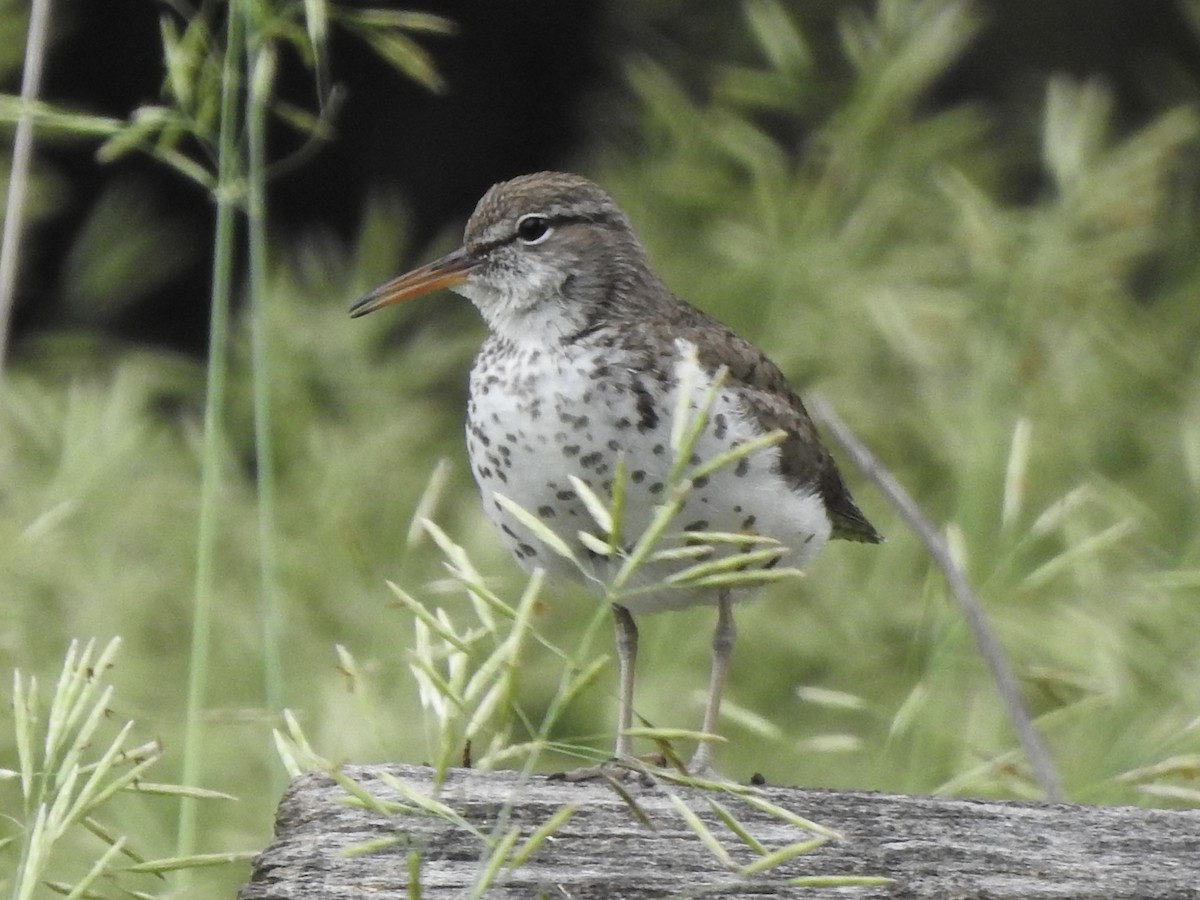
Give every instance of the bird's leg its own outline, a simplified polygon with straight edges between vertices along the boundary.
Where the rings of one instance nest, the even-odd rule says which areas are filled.
[[[712,663],[708,698],[700,731],[709,734],[715,734],[719,715],[722,691],[730,658],[736,638],[736,629],[732,613],[732,602],[729,589],[720,590],[718,601],[718,618],[712,641]],[[707,741],[701,741],[688,766],[689,772],[694,775],[706,776],[712,773],[712,745]]]
[[[632,726],[635,665],[637,652],[638,630],[631,613],[623,606],[612,604],[612,610],[614,619],[619,672],[619,701],[617,731],[614,753],[614,759],[599,765],[590,766],[551,776],[569,781],[581,781],[601,778],[608,779],[626,779],[639,776],[640,769],[629,765],[632,755],[632,739],[627,733]]]
[[[638,629],[630,612],[625,607],[615,604],[612,607],[614,619],[619,670],[619,700],[618,719],[614,755],[618,761],[628,759],[632,754],[632,739],[627,733],[632,726],[635,668],[638,640]]]

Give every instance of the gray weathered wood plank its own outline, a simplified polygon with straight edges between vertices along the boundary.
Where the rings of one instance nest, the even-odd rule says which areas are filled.
[[[618,795],[601,782],[572,783],[536,776],[523,783],[517,773],[452,770],[438,797],[476,827],[488,833],[506,812],[526,835],[568,803],[580,809],[526,864],[508,873],[484,896],[501,900],[547,898],[660,898],[698,895],[728,897],[987,898],[991,900],[1069,898],[1119,899],[1200,898],[1200,811],[982,801],[769,787],[760,789],[768,800],[840,833],[841,837],[761,878],[740,878],[723,867],[668,801],[673,791],[699,813],[739,865],[756,856],[708,811],[706,797],[718,797],[771,850],[802,840],[805,833],[732,797],[687,788],[631,785],[628,789],[654,826],[643,825]],[[323,774],[296,778],[280,803],[274,841],[256,861],[251,882],[240,891],[240,900],[296,900],[300,898],[408,898],[407,856],[412,848],[421,852],[421,895],[426,900],[466,897],[479,870],[482,842],[468,830],[424,813],[385,815],[346,805],[344,790]],[[347,767],[345,771],[379,797],[400,799],[378,776],[385,771],[423,794],[432,794],[432,770],[413,766]],[[888,876],[891,885],[813,890],[782,886],[784,877],[851,874]],[[348,849],[388,836],[399,836],[399,844],[362,855],[346,855]]]

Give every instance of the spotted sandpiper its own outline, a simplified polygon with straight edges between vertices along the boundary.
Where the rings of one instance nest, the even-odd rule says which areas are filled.
[[[674,295],[650,268],[643,247],[625,215],[603,189],[578,175],[543,171],[496,184],[482,197],[466,226],[462,247],[381,286],[352,304],[353,317],[446,287],[472,301],[490,329],[470,371],[467,436],[470,463],[489,517],[522,567],[602,583],[613,574],[613,558],[595,554],[577,535],[593,521],[571,480],[573,475],[598,494],[610,493],[615,472],[627,472],[622,534],[637,535],[647,526],[663,499],[672,464],[672,420],[681,384],[704,396],[721,370],[725,370],[693,452],[704,460],[778,429],[784,439],[694,481],[677,517],[680,532],[720,532],[764,536],[780,542],[783,564],[804,565],[831,537],[877,544],[882,538],[854,502],[801,401],[777,367],[760,350],[711,317]],[[735,636],[732,607],[739,590],[664,587],[634,593],[613,606],[619,667],[618,760],[629,758],[637,636],[633,614],[711,603],[718,605],[709,692],[700,731],[715,734],[722,688]],[[544,544],[495,494],[502,494],[536,516],[587,560],[591,570],[582,572]],[[694,773],[711,771],[711,744],[701,740],[688,769]],[[654,582],[696,560],[655,564],[643,577]]]

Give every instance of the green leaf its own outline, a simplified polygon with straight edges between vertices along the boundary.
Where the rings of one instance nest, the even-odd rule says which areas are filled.
[[[539,540],[558,555],[572,562],[577,564],[575,556],[570,547],[551,529],[539,518],[506,496],[495,492],[492,496],[504,509],[510,513]]]
[[[40,129],[50,129],[83,136],[108,137],[120,131],[126,126],[122,120],[75,112],[40,101],[25,102],[18,96],[3,94],[0,98],[0,122],[15,123],[26,113],[31,115],[36,126]]]
[[[338,11],[340,16],[362,26],[383,29],[395,29],[423,33],[450,35],[457,33],[458,27],[453,20],[433,14],[382,8],[370,8],[350,12],[343,10]]]
[[[520,827],[514,824],[505,833],[499,841],[489,848],[489,853],[479,874],[476,879],[468,896],[473,900],[483,897],[492,885],[500,869],[520,836]]]
[[[162,873],[187,869],[207,868],[249,861],[255,858],[262,851],[254,850],[246,850],[221,853],[199,854],[158,859],[130,866],[127,871],[143,873]]]
[[[808,887],[856,887],[887,886],[895,883],[894,879],[882,876],[856,875],[824,875],[820,876],[800,876],[790,879],[786,882],[789,886]]]
[[[576,537],[584,547],[596,555],[603,558],[611,557],[615,552],[613,546],[609,543],[588,532],[582,530],[577,532]]]
[[[694,811],[676,794],[672,792],[667,797],[676,810],[713,856],[724,866],[731,871],[737,871],[738,867],[722,844]]]
[[[437,71],[432,58],[418,43],[403,34],[371,31],[364,34],[365,39],[374,51],[395,68],[436,94],[446,91],[446,84]]]
[[[568,478],[577,495],[583,502],[588,512],[604,534],[613,534],[613,518],[605,502],[581,479],[572,473]]]
[[[756,853],[762,856],[769,852],[764,845],[748,831],[744,825],[723,805],[711,798],[705,797],[714,814],[725,824],[727,828]]]
[[[773,547],[756,551],[735,554],[712,560],[702,561],[669,576],[665,580],[668,584],[686,586],[720,574],[757,575],[760,571],[753,568],[779,559],[787,548]],[[703,535],[697,535],[698,539],[703,540]]]
[[[748,794],[740,794],[744,802],[782,821],[787,822],[797,828],[811,832],[827,839],[842,839],[842,834],[798,815],[759,796]]]
[[[765,55],[775,69],[793,75],[807,74],[812,68],[812,56],[801,34],[785,8],[775,0],[746,0],[743,8],[754,36]]]
[[[469,644],[448,628],[418,600],[409,594],[393,582],[385,582],[393,594],[408,611],[421,621],[435,634],[442,640],[464,653],[469,653],[471,649]]]
[[[536,852],[538,848],[578,811],[579,806],[571,804],[561,807],[544,823],[532,832],[520,848],[511,855],[506,864],[507,868],[514,870],[520,867]]]
[[[812,853],[828,842],[830,838],[819,836],[803,841],[797,842],[767,854],[738,870],[738,874],[745,877],[762,873],[791,860],[798,856]]]
[[[179,797],[188,797],[206,800],[220,800],[237,801],[238,797],[220,791],[174,784],[139,781],[129,788],[130,792]]]

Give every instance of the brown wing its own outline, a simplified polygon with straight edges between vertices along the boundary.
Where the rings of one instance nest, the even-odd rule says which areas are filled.
[[[788,435],[779,447],[781,473],[799,488],[817,490],[824,501],[831,520],[833,537],[853,541],[879,543],[884,539],[857,506],[803,404],[777,366],[753,345],[710,317],[690,305],[681,310],[675,333],[697,345],[700,364],[713,373],[722,364],[729,368],[729,384],[739,391],[747,409],[757,417],[765,430],[783,429]]]

